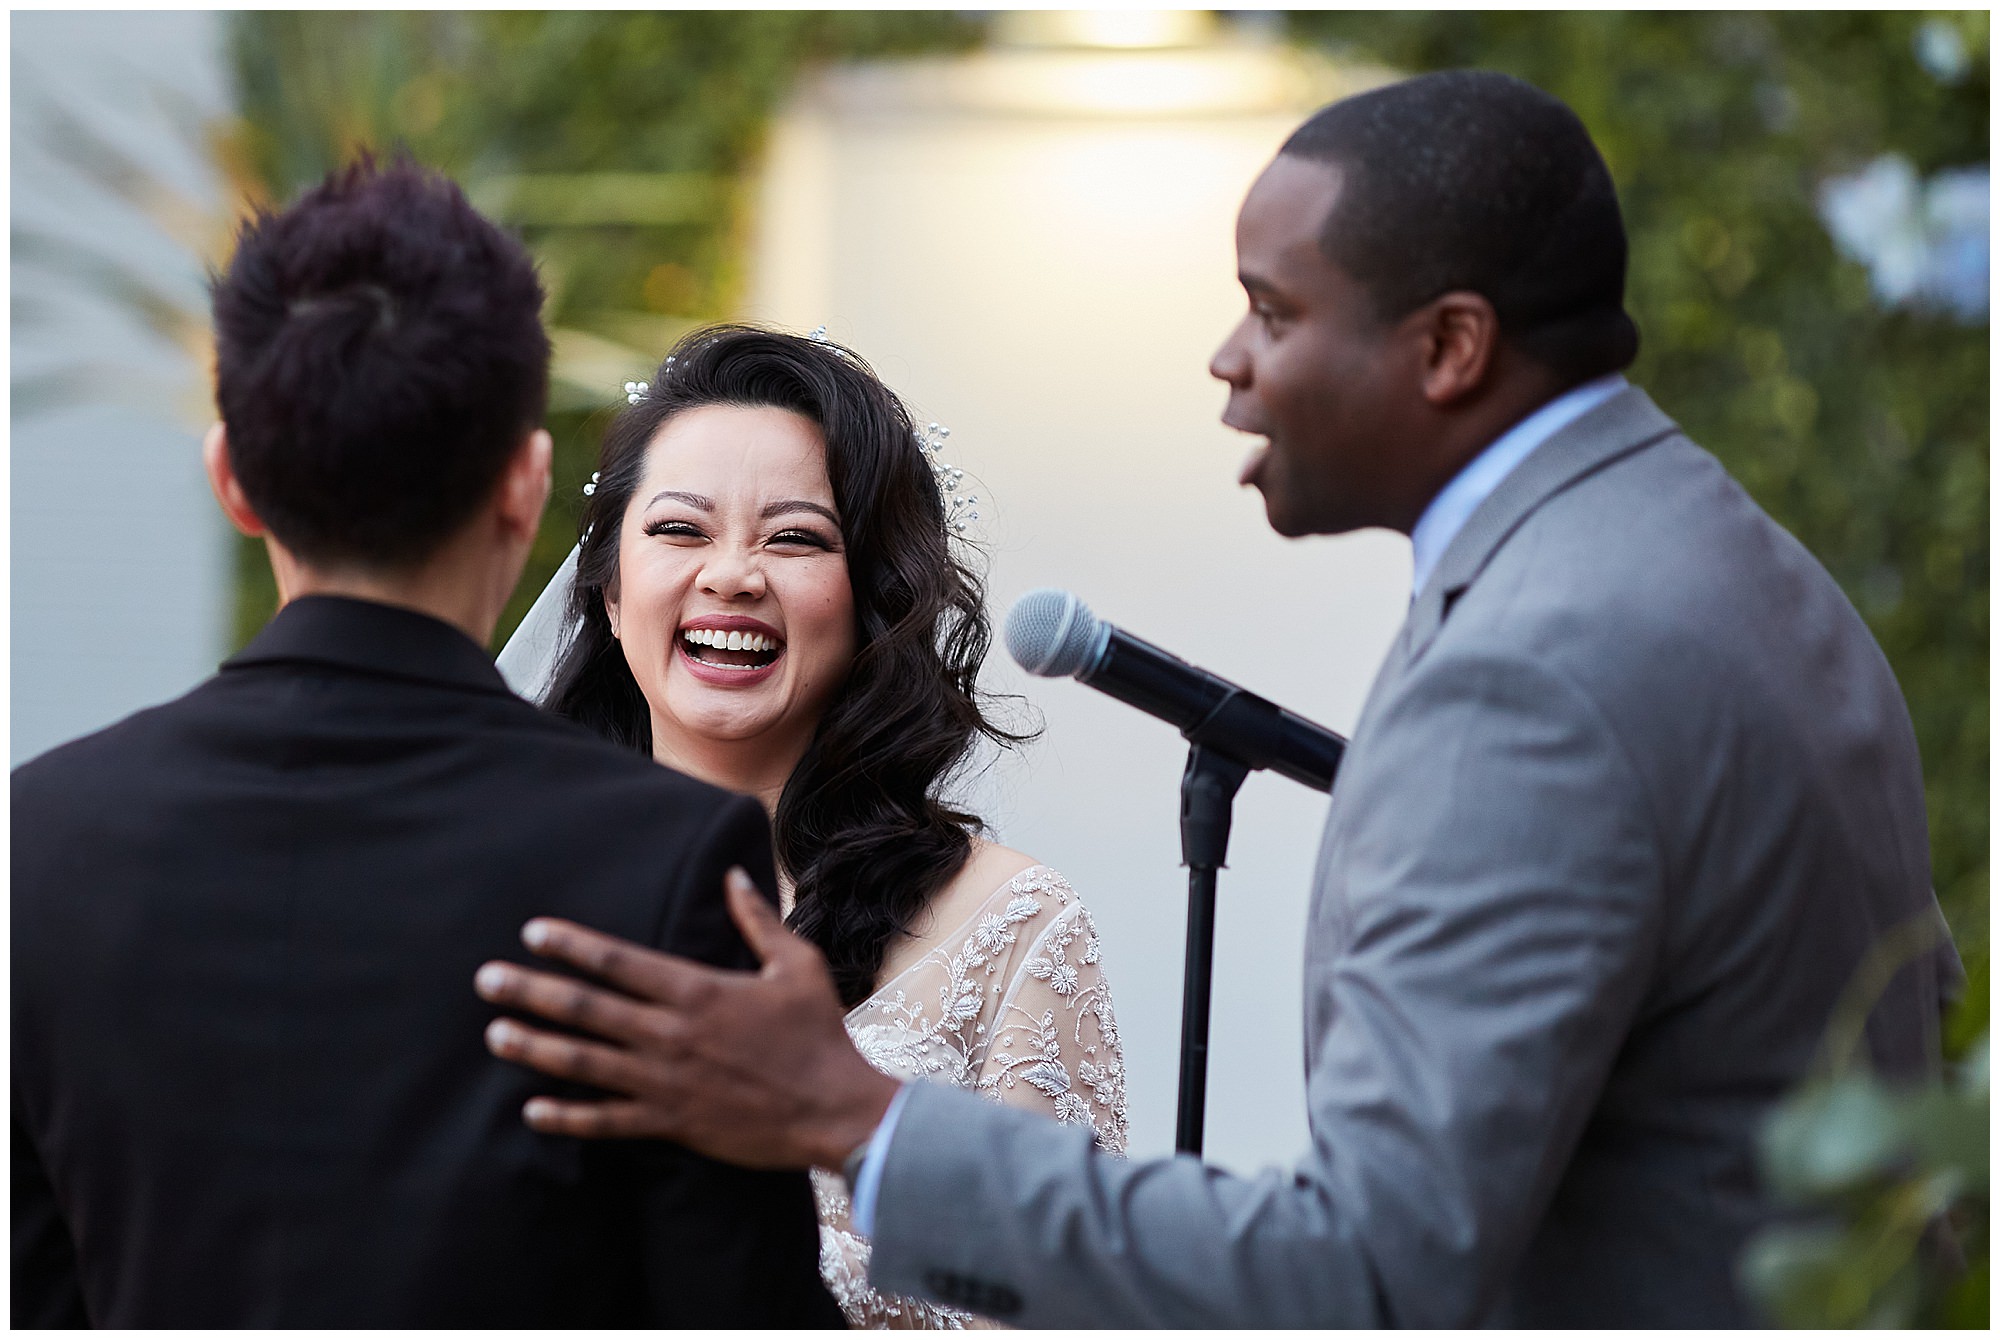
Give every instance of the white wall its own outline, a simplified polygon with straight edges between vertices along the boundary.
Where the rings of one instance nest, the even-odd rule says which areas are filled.
[[[171,108],[182,107],[196,122],[226,106],[219,16],[210,13],[16,13],[11,17],[12,230],[10,540],[12,764],[186,690],[214,669],[225,643],[231,589],[225,528],[201,476],[198,431],[206,371],[172,340],[149,329],[105,281],[114,272],[143,284],[164,302],[201,315],[207,303],[196,253],[168,237],[140,203],[181,197],[213,208],[222,188]],[[141,170],[124,195],[86,171],[88,136]]]
[[[1044,584],[1071,588],[1106,618],[1336,729],[1348,730],[1408,599],[1408,544],[1385,533],[1288,543],[1267,529],[1258,496],[1233,484],[1247,441],[1218,425],[1225,390],[1205,372],[1208,358],[1243,309],[1234,277],[1233,220],[1244,190],[1304,112],[1353,85],[1288,55],[1251,50],[1192,53],[1098,55],[999,49],[957,61],[834,71],[808,90],[777,126],[769,152],[747,317],[803,330],[820,324],[869,359],[920,415],[953,428],[946,456],[978,479],[995,625],[1019,593]],[[1173,1144],[1186,878],[1178,863],[1177,796],[1185,745],[1172,729],[1070,681],[1029,680],[996,648],[986,679],[995,690],[1024,693],[1046,719],[1046,738],[980,781],[977,797],[1005,840],[1069,874],[1099,921],[1128,1058],[1134,1153],[1165,1153]],[[1243,1170],[1292,1159],[1305,1148],[1300,1023],[1301,926],[1325,797],[1262,774],[1243,789],[1218,912],[1208,1143],[1210,1158]]]

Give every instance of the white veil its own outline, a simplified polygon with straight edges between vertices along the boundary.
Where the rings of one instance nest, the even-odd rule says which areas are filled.
[[[580,549],[574,546],[496,658],[496,666],[512,690],[532,702],[541,703],[550,685],[559,659],[576,632],[567,614]]]

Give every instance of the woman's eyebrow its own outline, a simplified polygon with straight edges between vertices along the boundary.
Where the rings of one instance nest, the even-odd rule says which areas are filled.
[[[664,490],[657,494],[649,501],[648,506],[663,500],[673,500],[678,501],[698,510],[711,513],[715,511],[715,505],[712,499],[700,494],[675,490]]]
[[[760,513],[760,519],[768,519],[791,512],[804,511],[818,514],[837,527],[841,524],[836,512],[820,504],[805,500],[794,499],[776,501],[766,505]]]

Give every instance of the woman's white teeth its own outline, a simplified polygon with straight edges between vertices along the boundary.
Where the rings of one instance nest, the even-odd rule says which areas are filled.
[[[761,634],[737,631],[725,631],[712,629],[689,629],[683,631],[682,636],[691,645],[711,647],[724,650],[741,650],[757,652],[773,651],[777,650],[775,641]]]

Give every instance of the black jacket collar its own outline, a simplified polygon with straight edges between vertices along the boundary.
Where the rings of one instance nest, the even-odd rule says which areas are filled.
[[[315,663],[466,688],[512,694],[488,654],[461,630],[436,618],[404,608],[347,597],[314,594],[288,602],[246,648],[223,664],[224,671],[275,663]]]

